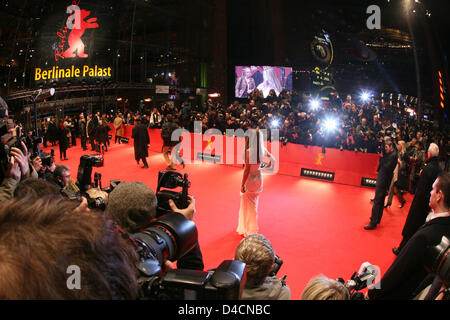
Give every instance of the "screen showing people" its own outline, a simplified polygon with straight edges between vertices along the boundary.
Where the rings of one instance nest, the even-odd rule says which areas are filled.
[[[271,90],[274,90],[277,97],[283,89],[292,90],[292,68],[286,67],[258,66],[236,66],[235,69],[236,76],[235,89],[235,98],[247,98],[256,88],[263,93],[264,98],[268,97]]]

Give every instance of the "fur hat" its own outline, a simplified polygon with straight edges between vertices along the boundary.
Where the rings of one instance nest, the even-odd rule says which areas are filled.
[[[110,193],[108,203],[105,211],[106,215],[117,223],[121,227],[128,232],[136,232],[147,225],[156,216],[157,198],[153,191],[143,183],[139,182],[122,182]]]

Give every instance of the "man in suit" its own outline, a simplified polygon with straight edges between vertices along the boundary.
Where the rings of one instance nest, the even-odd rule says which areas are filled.
[[[147,165],[146,157],[148,157],[148,149],[150,142],[150,140],[146,124],[143,124],[139,116],[136,120],[137,124],[132,131],[132,138],[134,139],[134,143],[135,159],[139,165],[139,161],[142,160],[143,164],[144,164],[142,168],[148,168],[148,163]]]
[[[378,170],[378,175],[376,185],[375,197],[373,202],[372,213],[369,224],[364,227],[364,229],[369,230],[375,229],[380,222],[383,214],[385,197],[389,188],[393,175],[394,170],[397,163],[397,151],[394,149],[394,145],[392,141],[388,139],[385,143],[385,147],[383,156],[380,160]]]
[[[425,222],[426,217],[430,210],[429,204],[430,194],[434,182],[441,171],[438,160],[439,152],[439,147],[434,143],[429,145],[428,154],[428,159],[422,172],[418,182],[416,192],[407,217],[402,233],[403,238],[398,248],[393,248],[393,252],[397,255],[404,247],[408,241],[414,234]]]
[[[449,213],[450,203],[450,173],[444,171],[438,177],[433,184],[429,202],[432,211],[428,216],[425,223],[413,236],[399,254],[382,278],[381,281],[368,291],[368,295],[370,299],[390,300],[399,299],[405,300],[414,298],[417,293],[415,289],[425,286],[423,282],[428,277],[428,271],[425,269],[427,252],[433,247],[440,244],[443,236],[450,237],[450,217]]]

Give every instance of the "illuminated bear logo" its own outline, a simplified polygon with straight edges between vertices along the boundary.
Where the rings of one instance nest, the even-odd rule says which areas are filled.
[[[91,29],[98,28],[97,18],[95,17],[85,20],[92,12],[85,10],[79,10],[79,24],[74,27],[70,33],[67,40],[69,47],[62,55],[65,58],[74,58],[77,56],[81,58],[86,58],[89,56],[85,52],[85,46],[81,38],[84,34],[87,29]],[[71,18],[69,16],[68,23]]]

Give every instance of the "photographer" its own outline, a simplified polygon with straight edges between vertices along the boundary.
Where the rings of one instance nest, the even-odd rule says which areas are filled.
[[[50,179],[54,172],[56,168],[56,164],[54,158],[50,155],[44,152],[41,152],[41,156],[39,157],[40,156],[35,157],[32,161],[33,166],[37,172],[39,178],[46,180],[46,181]]]
[[[64,188],[67,184],[69,181],[71,173],[69,168],[67,166],[61,165],[57,165],[53,173],[53,178],[50,174],[48,181],[50,182],[57,186],[60,190]]]
[[[3,143],[4,140],[8,141],[8,134],[2,136],[1,148],[1,152],[6,154],[1,154],[3,177],[0,187],[0,202],[12,199],[15,188],[20,181],[28,177],[33,177],[37,178],[37,174],[35,170],[28,160],[28,151],[23,141],[20,141],[20,149],[16,147],[11,147],[10,152],[9,161]]]
[[[241,297],[242,300],[291,300],[290,288],[285,284],[285,280],[276,278],[275,275],[271,275],[274,266],[275,258],[275,253],[271,244],[263,235],[257,234],[253,234],[242,240],[236,250],[235,256],[235,260],[243,262],[247,265],[247,281]]]
[[[350,300],[350,295],[348,290],[345,285],[336,280],[323,276],[316,276],[309,281],[302,294],[301,300]]]
[[[428,274],[424,266],[426,261],[426,254],[430,247],[434,247],[440,243],[443,236],[450,237],[450,217],[449,213],[450,205],[450,173],[445,172],[440,174],[434,183],[432,189],[429,203],[432,211],[428,216],[424,225],[418,230],[401,251],[393,263],[386,272],[378,285],[368,291],[368,295],[370,299],[390,300],[401,299],[411,299],[416,296],[416,290]]]
[[[158,205],[155,193],[147,186],[140,182],[122,182],[110,193],[106,209],[105,214],[114,221],[125,231],[129,233],[133,233],[138,232],[146,228],[156,217],[156,210]],[[204,269],[203,259],[198,242],[195,248],[178,260],[177,266],[181,269],[202,270]],[[169,204],[173,211],[182,214],[187,220],[193,220],[196,211],[195,206],[195,199],[189,195],[189,206],[185,209],[178,209],[171,199]]]

